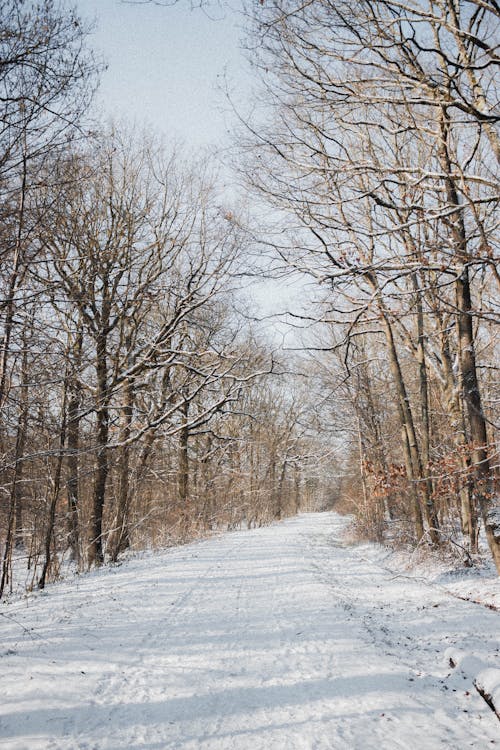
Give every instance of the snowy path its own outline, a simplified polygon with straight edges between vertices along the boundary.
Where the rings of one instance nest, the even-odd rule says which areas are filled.
[[[420,750],[500,747],[500,723],[473,689],[444,665],[443,654],[448,644],[466,649],[499,667],[500,614],[454,598],[429,586],[394,576],[376,564],[382,553],[372,546],[344,547],[339,540],[345,521],[332,514],[310,514],[262,530],[237,532],[84,576],[75,583],[60,583],[26,600],[0,606],[0,747],[12,750],[252,750]]]

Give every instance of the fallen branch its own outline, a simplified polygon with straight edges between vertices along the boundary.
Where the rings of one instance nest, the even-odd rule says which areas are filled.
[[[478,692],[498,718],[500,720],[500,669],[488,668],[480,672],[473,681],[474,686]]]

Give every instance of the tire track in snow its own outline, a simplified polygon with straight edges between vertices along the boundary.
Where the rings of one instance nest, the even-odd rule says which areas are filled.
[[[168,639],[166,635],[171,630],[180,627],[186,616],[186,609],[195,609],[197,597],[206,589],[207,582],[220,565],[218,558],[206,566],[198,549],[208,542],[203,542],[192,546],[193,552],[179,556],[188,574],[193,566],[195,570],[201,565],[201,570],[192,575],[193,581],[187,586],[182,586],[179,594],[171,602],[172,596],[167,596],[161,615],[154,629],[146,622],[145,632],[141,635],[133,649],[129,647],[127,651],[132,657],[124,664],[107,672],[100,677],[92,703],[98,710],[98,721],[89,718],[84,731],[78,739],[78,750],[87,750],[91,747],[85,738],[89,733],[89,728],[96,729],[103,723],[120,725],[127,712],[127,708],[123,704],[123,695],[132,695],[136,704],[144,706],[144,727],[131,735],[132,746],[140,746],[150,738],[154,742],[165,738],[153,728],[146,728],[147,718],[147,705],[157,703],[164,696],[164,683],[168,682],[171,659],[161,656],[168,647]],[[136,611],[129,609],[129,617],[132,613],[137,621],[142,622],[140,601]],[[238,555],[239,546],[234,545],[233,555]]]
[[[6,750],[231,750],[432,750],[490,747],[499,730],[497,720],[475,700],[468,703],[470,715],[463,714],[464,698],[442,692],[427,651],[415,639],[416,623],[403,621],[401,589],[394,583],[386,588],[388,577],[360,557],[360,549],[337,546],[346,522],[331,514],[310,514],[264,529],[234,533],[125,564],[84,578],[77,592],[62,584],[15,615],[28,630],[36,620],[44,645],[20,640],[20,655],[4,658],[4,685],[9,688],[9,702],[0,709],[0,746]],[[18,685],[23,646],[26,654],[39,660],[40,673],[32,684]],[[438,632],[432,622],[425,625],[434,646],[439,633],[451,631],[465,604],[457,602]],[[414,616],[423,596],[419,588],[407,583],[409,613]],[[54,623],[51,601],[60,603],[64,622]],[[397,639],[406,635],[413,637],[411,649],[399,647]],[[492,623],[480,614],[474,625],[486,628]],[[424,679],[415,673],[423,668]]]

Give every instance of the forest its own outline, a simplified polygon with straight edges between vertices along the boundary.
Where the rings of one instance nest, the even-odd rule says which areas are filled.
[[[247,2],[242,8],[243,44],[254,71],[257,89],[251,114],[238,111],[229,165],[206,153],[194,156],[139,128],[98,122],[91,106],[105,62],[91,51],[91,26],[67,3],[54,0],[0,0],[0,597],[22,576],[27,589],[44,588],[70,562],[80,571],[118,560],[126,551],[173,545],[224,529],[258,527],[304,510],[334,509],[352,515],[357,537],[398,545],[451,549],[467,565],[475,565],[483,537],[500,574],[499,416],[500,276],[498,261],[498,7],[495,0],[331,0]],[[305,291],[275,326],[294,331],[284,344],[264,331],[248,284],[258,277],[293,282]],[[229,197],[220,172],[229,168],[242,198]]]

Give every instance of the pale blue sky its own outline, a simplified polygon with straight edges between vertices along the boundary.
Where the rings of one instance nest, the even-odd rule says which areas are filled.
[[[249,87],[247,67],[239,48],[240,32],[238,14],[228,9],[214,11],[215,20],[199,9],[191,12],[189,0],[181,0],[176,6],[164,7],[152,4],[127,4],[117,0],[75,0],[80,13],[85,18],[97,18],[97,29],[90,41],[95,50],[104,56],[110,66],[103,75],[98,101],[106,115],[136,119],[139,124],[149,124],[169,140],[181,140],[192,148],[223,143],[231,122],[223,96],[217,88],[226,70],[241,99]]]
[[[117,0],[74,0],[82,17],[98,20],[96,30],[90,41],[96,52],[103,55],[110,67],[103,75],[97,101],[104,115],[135,120],[138,125],[150,125],[167,141],[181,141],[190,149],[229,145],[232,117],[218,84],[226,71],[236,100],[243,104],[250,101],[251,75],[239,47],[241,32],[239,25],[241,20],[236,12],[229,9],[214,11],[212,19],[200,10],[190,11],[190,0],[181,0],[174,6],[168,7],[151,4],[127,4]],[[296,288],[273,282],[256,283],[252,282],[252,299],[260,306],[260,315],[285,310],[288,298],[296,297]],[[273,320],[262,326],[279,338],[283,327]],[[229,175],[229,195],[234,194]],[[233,5],[238,6],[239,0],[233,0]]]

